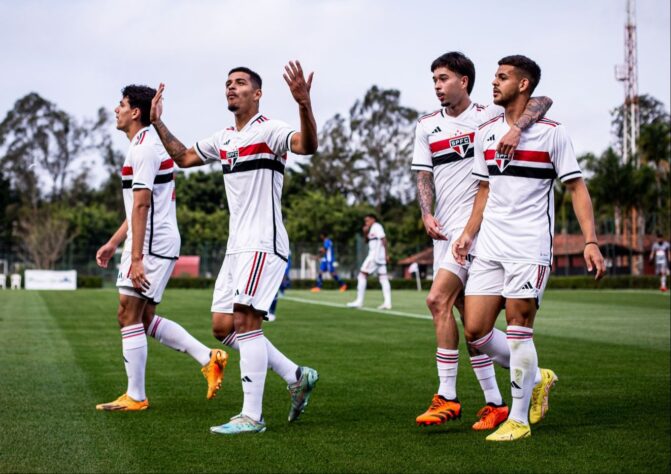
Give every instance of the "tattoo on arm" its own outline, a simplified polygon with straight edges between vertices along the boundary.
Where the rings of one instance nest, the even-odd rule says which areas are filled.
[[[162,121],[158,121],[153,124],[166,150],[171,157],[177,161],[186,153],[187,149],[168,129]]]
[[[532,97],[528,102],[524,111],[515,124],[519,129],[524,130],[526,129],[532,124],[536,122],[544,116],[551,106],[553,102],[549,97],[541,96],[543,97]]]
[[[435,193],[434,188],[433,178],[431,173],[426,171],[419,171],[417,174],[417,196],[422,215],[432,214]]]

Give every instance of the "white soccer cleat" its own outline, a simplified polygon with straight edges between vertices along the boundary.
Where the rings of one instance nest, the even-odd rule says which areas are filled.
[[[392,305],[388,303],[383,303],[376,308],[379,310],[390,310],[392,309]]]
[[[359,308],[363,307],[363,303],[358,301],[352,301],[354,302],[347,303],[347,307],[352,308]]]

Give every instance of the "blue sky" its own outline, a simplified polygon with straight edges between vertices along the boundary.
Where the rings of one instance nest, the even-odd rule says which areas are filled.
[[[282,78],[283,66],[288,59],[300,59],[306,70],[314,70],[313,106],[319,126],[338,112],[344,113],[372,85],[400,89],[403,104],[425,112],[439,108],[432,87],[429,65],[434,58],[447,51],[460,50],[472,58],[478,72],[472,98],[481,104],[490,102],[490,84],[498,59],[509,54],[525,54],[538,62],[544,74],[536,94],[551,96],[556,102],[548,116],[567,125],[577,152],[601,152],[611,143],[609,111],[623,101],[623,85],[614,79],[614,65],[623,62],[625,0],[575,0],[443,1],[323,0],[230,1],[226,0],[162,1],[97,0],[81,1],[0,0],[0,71],[0,112],[4,115],[18,97],[34,90],[79,117],[92,116],[99,106],[115,107],[121,87],[128,83],[167,84],[164,121],[187,145],[233,123],[225,105],[224,84],[228,69],[243,64],[255,69],[264,77],[263,113],[298,126],[297,109]],[[639,74],[639,92],[651,94],[670,106],[670,17],[668,0],[639,0],[637,7]],[[125,147],[124,137],[111,128],[120,149]]]

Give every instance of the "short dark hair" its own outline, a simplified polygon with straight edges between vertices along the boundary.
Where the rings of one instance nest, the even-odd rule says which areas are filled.
[[[664,235],[661,231],[658,231],[656,235],[657,235],[657,237],[661,239],[662,237],[663,239]]]
[[[520,71],[522,75],[529,80],[530,85],[529,90],[530,95],[532,94],[540,81],[541,77],[541,70],[537,63],[525,56],[521,55],[513,55],[502,58],[498,63],[498,65],[509,65],[514,67]]]
[[[156,90],[150,87],[143,85],[137,85],[133,84],[127,86],[122,89],[122,97],[128,98],[129,105],[133,108],[140,108],[140,120],[142,124],[146,126],[150,125],[150,117],[151,103],[156,93]]]
[[[442,55],[433,61],[431,65],[431,72],[440,67],[445,67],[461,76],[465,76],[468,78],[467,91],[469,96],[473,89],[475,78],[475,67],[472,61],[461,52],[449,52]]]
[[[364,218],[372,218],[376,220],[377,221],[378,219],[376,215],[376,214],[371,213],[364,215]]]
[[[229,71],[229,75],[235,72],[242,72],[248,74],[252,83],[255,88],[260,89],[262,88],[262,79],[260,75],[254,71],[246,67],[235,67]]]

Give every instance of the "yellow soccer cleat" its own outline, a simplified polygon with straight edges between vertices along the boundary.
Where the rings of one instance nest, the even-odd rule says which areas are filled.
[[[551,389],[559,379],[552,370],[540,368],[541,380],[533,389],[529,414],[529,420],[532,425],[541,421],[546,415],[549,410],[549,394]]]
[[[228,358],[228,354],[221,349],[212,349],[210,353],[210,360],[207,365],[204,366],[200,369],[208,384],[207,399],[211,399],[215,397],[221,385],[224,374],[224,370],[227,364]]]
[[[102,411],[137,411],[146,410],[149,406],[148,398],[142,401],[136,401],[125,393],[115,400],[111,402],[96,405],[96,409]]]
[[[511,419],[508,419],[493,433],[486,437],[486,441],[495,441],[499,442],[504,441],[514,441],[532,436],[531,435],[530,426],[523,424]]]
[[[485,407],[481,408],[476,415],[479,419],[472,427],[473,430],[491,430],[499,426],[499,425],[507,420],[509,412],[509,408],[505,404],[498,406],[491,403],[488,403]]]
[[[458,400],[448,400],[441,396],[442,395],[435,394],[432,400],[431,406],[422,414],[415,419],[418,426],[422,426],[439,425],[449,420],[453,420],[461,418],[461,406]]]

